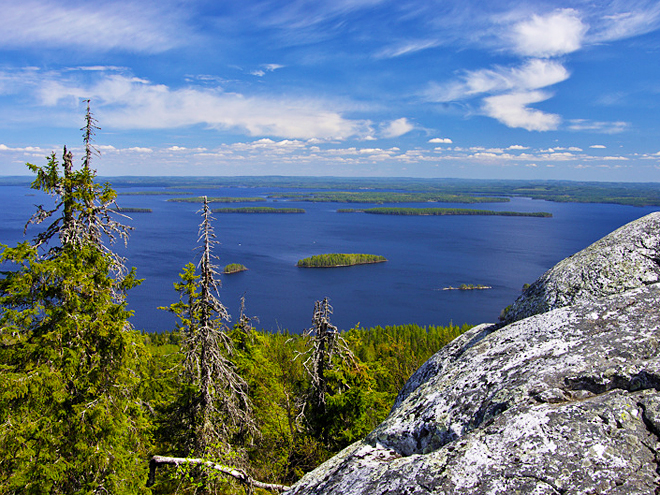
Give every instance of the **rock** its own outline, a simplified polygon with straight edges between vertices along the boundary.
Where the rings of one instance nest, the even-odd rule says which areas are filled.
[[[593,300],[660,281],[660,212],[654,212],[622,227],[574,255],[560,262],[527,288],[521,296],[508,308],[504,311],[503,322],[508,323],[557,308],[581,302]]]
[[[536,283],[537,294],[550,294],[572,284],[580,290],[562,300],[562,307],[505,325],[480,325],[463,334],[427,361],[407,382],[398,397],[388,418],[364,439],[352,445],[304,477],[288,491],[288,495],[311,494],[528,494],[638,494],[660,493],[660,354],[660,284],[649,284],[657,270],[658,237],[649,229],[660,222],[659,213],[630,224],[556,266]],[[635,262],[625,262],[622,253],[629,253]],[[599,255],[597,245],[610,255]],[[553,288],[545,290],[542,279]],[[590,273],[589,266],[602,273]]]

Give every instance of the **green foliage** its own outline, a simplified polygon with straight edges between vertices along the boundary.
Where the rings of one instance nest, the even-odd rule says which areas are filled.
[[[307,268],[311,267],[316,268],[338,267],[377,263],[388,261],[385,257],[379,255],[363,254],[356,254],[330,253],[326,254],[316,255],[302,259],[297,262],[297,266]]]
[[[397,394],[409,376],[435,352],[470,327],[456,325],[423,327],[416,325],[389,326],[366,329],[357,327],[341,333],[355,359],[341,360],[325,373],[328,386],[325,411],[316,418],[317,432],[310,430],[301,417],[301,398],[308,394],[310,379],[301,358],[310,345],[310,336],[243,329],[237,323],[229,333],[234,347],[233,359],[237,373],[247,381],[255,422],[259,427],[259,435],[254,443],[247,439],[234,439],[234,447],[246,451],[247,459],[244,467],[255,479],[289,485],[346,446],[364,436],[385,419]],[[162,345],[149,344],[155,359],[162,360],[162,368],[167,369],[171,364],[169,353],[180,334],[176,332],[169,332],[158,337]],[[170,493],[174,486],[163,480],[154,488],[161,493]],[[172,391],[181,386],[180,381],[171,374]],[[158,453],[165,452],[167,436],[161,436],[159,441],[165,441]]]
[[[140,376],[142,364],[149,358],[138,336],[129,324],[124,293],[139,283],[133,271],[125,272],[119,269],[120,260],[102,244],[104,238],[124,237],[127,230],[109,218],[108,205],[116,195],[108,185],[100,186],[94,182],[95,173],[89,168],[89,152],[80,171],[72,171],[71,155],[64,150],[64,175],[53,153],[44,168],[28,165],[37,175],[32,187],[55,196],[55,208],[49,211],[40,206],[34,219],[37,223],[60,213],[33,244],[25,242],[13,247],[1,246],[0,262],[11,270],[3,272],[0,282],[0,424],[0,483],[3,493],[139,493],[144,491],[142,479],[146,474],[143,457],[150,447],[147,419],[142,408]],[[44,256],[39,254],[37,246],[49,248]],[[111,275],[120,270],[119,278]]]

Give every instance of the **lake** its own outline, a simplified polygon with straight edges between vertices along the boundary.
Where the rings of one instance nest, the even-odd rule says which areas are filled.
[[[214,214],[219,267],[241,262],[249,271],[219,277],[222,284],[219,296],[235,321],[238,317],[241,296],[245,295],[247,315],[259,317],[257,327],[275,331],[282,328],[297,333],[310,326],[314,302],[328,296],[334,311],[332,322],[342,329],[412,323],[423,325],[470,324],[496,321],[502,309],[516,300],[524,283],[531,283],[554,264],[628,222],[659,209],[602,204],[557,203],[514,197],[511,202],[478,205],[436,204],[432,206],[552,213],[553,218],[482,216],[433,216],[415,217],[336,212],[337,208],[364,208],[370,205],[283,201],[263,203],[212,204],[213,208],[228,206],[268,206],[305,208],[306,214]],[[120,207],[151,208],[153,213],[131,213],[126,223],[134,227],[128,247],[114,246],[145,281],[128,294],[129,308],[136,312],[131,321],[137,329],[156,332],[173,328],[175,320],[170,314],[157,308],[179,300],[172,286],[185,263],[200,260],[196,250],[200,204],[167,202],[172,196],[121,196],[117,199]],[[0,242],[11,245],[23,240],[23,226],[35,209],[34,205],[48,201],[40,192],[35,196],[27,186],[0,185]],[[296,262],[303,257],[330,252],[375,254],[387,257],[386,263],[327,269],[296,268]],[[285,189],[274,187],[201,187],[190,191],[197,195],[243,197],[265,196]],[[464,284],[492,286],[489,290],[443,291],[444,287]],[[119,193],[162,190],[157,187],[119,185],[114,186]],[[398,204],[390,206],[421,207],[427,204]],[[31,226],[27,237],[31,239],[38,230]]]

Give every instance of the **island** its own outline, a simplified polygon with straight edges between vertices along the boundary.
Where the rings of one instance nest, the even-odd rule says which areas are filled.
[[[112,208],[112,211],[115,211],[119,213],[152,213],[152,209],[148,208],[144,208],[124,207],[115,207],[117,208]]]
[[[211,210],[214,213],[253,213],[262,214],[267,213],[290,214],[294,213],[297,214],[302,213],[306,213],[306,210],[299,208],[284,208],[262,207],[240,207],[236,208],[219,208]]]
[[[225,266],[223,272],[225,274],[229,274],[238,273],[244,271],[248,270],[247,269],[244,265],[236,263],[232,263]]]
[[[382,191],[331,191],[331,192],[297,193],[299,192],[270,194],[268,198],[276,198],[310,202],[362,203],[382,204],[387,203],[429,203],[433,202],[444,203],[498,203],[511,201],[506,197],[486,197],[469,194],[452,194],[432,192],[404,192]]]
[[[475,285],[473,284],[461,284],[460,286],[456,287],[451,286],[443,288],[442,290],[478,290],[493,289],[491,288],[493,287],[480,284]]]
[[[388,260],[384,256],[365,254],[355,254],[331,253],[327,254],[316,255],[302,259],[297,262],[297,267],[310,268],[328,268],[354,266],[354,265],[380,263]]]
[[[552,214],[547,212],[521,212],[471,209],[453,208],[410,208],[388,207],[375,207],[377,208],[359,209],[338,209],[337,213],[362,213],[388,215],[415,216],[438,216],[461,215],[501,216],[539,217],[544,218],[552,217]]]
[[[262,197],[208,197],[207,200],[208,203],[231,203],[254,202],[263,202],[268,201]],[[167,200],[168,202],[191,203],[204,203],[204,196],[196,196],[195,197],[177,198],[172,198]]]

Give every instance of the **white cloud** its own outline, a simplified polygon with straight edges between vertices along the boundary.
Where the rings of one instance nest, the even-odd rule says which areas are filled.
[[[414,129],[414,125],[413,125],[405,118],[400,118],[390,122],[382,129],[381,134],[384,138],[395,138],[403,135],[409,132]]]
[[[236,93],[226,93],[214,88],[192,86],[176,89],[124,74],[94,73],[93,82],[70,73],[65,79],[61,73],[46,73],[38,72],[34,74],[23,73],[11,77],[15,92],[32,91],[38,95],[39,104],[51,107],[62,107],[67,101],[76,107],[81,99],[90,98],[95,101],[96,116],[105,126],[123,129],[166,129],[203,124],[211,128],[236,131],[255,136],[267,136],[308,139],[340,139],[369,136],[373,133],[370,121],[347,119],[341,115],[340,109],[353,110],[350,104],[314,98],[258,95],[248,96]],[[387,125],[385,132],[393,136],[402,134],[413,128],[405,119],[399,119]]]
[[[280,69],[285,67],[284,65],[276,64],[263,64],[260,69],[255,70],[250,72],[251,75],[256,75],[254,76],[262,77],[268,72],[272,72],[278,69]]]
[[[653,1],[646,9],[641,5],[627,5],[626,11],[612,13],[600,17],[588,34],[588,41],[595,43],[611,41],[623,39],[647,33],[657,29],[660,22],[660,5]]]
[[[434,85],[427,93],[433,101],[443,102],[452,101],[483,94],[538,89],[553,85],[568,79],[570,74],[560,62],[538,59],[533,59],[528,61],[519,68],[511,68],[499,67],[474,71],[469,71],[462,77],[463,81],[451,83],[447,85]]]
[[[376,54],[376,58],[395,58],[403,55],[407,55],[413,53],[438,46],[439,42],[436,40],[417,40],[413,41],[407,41],[385,49]]]
[[[584,36],[588,28],[581,20],[577,12],[572,9],[563,9],[543,16],[533,15],[530,19],[520,22],[513,27],[512,38],[515,51],[523,56],[540,57],[553,57],[573,52],[581,48]]]
[[[452,144],[452,140],[448,138],[433,138],[428,141],[430,143],[448,144]]]
[[[485,114],[496,119],[509,127],[520,128],[532,131],[545,131],[557,129],[561,120],[560,116],[554,114],[550,114],[534,109],[527,108],[529,104],[544,101],[551,96],[541,91],[534,91],[492,96],[484,99],[484,110]]]
[[[590,131],[598,133],[611,134],[621,133],[629,128],[629,123],[621,121],[606,122],[600,121],[593,121],[586,119],[573,119],[569,121],[568,129],[576,131]]]
[[[158,3],[144,2],[110,2],[94,4],[82,3],[77,5],[43,0],[28,0],[19,2],[3,2],[2,9],[3,22],[0,32],[0,46],[7,47],[69,48],[74,47],[85,51],[118,49],[134,52],[161,52],[183,43],[192,36],[181,22],[185,16],[181,11],[171,11],[171,4],[165,9],[153,8]]]
[[[128,148],[128,151],[140,153],[153,153],[153,151],[151,148],[139,147],[130,147],[132,148]]]
[[[525,150],[530,148],[520,145],[512,145],[507,148],[507,149],[512,150]]]
[[[167,151],[184,151],[188,148],[184,147],[182,147],[175,145],[168,148],[167,147]]]
[[[590,148],[597,149],[605,149],[606,147],[606,146],[598,144],[594,145],[591,145]]]

